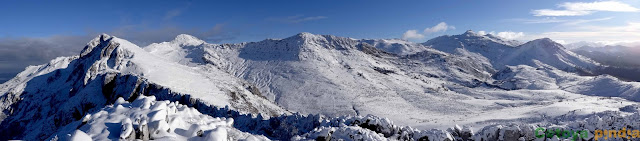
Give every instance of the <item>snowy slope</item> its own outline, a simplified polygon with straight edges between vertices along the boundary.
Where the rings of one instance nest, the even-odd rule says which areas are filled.
[[[0,86],[1,102],[0,108],[4,111],[1,116],[2,124],[1,136],[4,138],[19,137],[29,140],[42,140],[45,135],[50,134],[58,128],[86,113],[95,110],[113,102],[118,96],[130,100],[140,95],[155,94],[159,96],[203,100],[206,104],[216,107],[228,107],[243,113],[262,113],[266,116],[271,116],[289,113],[287,111],[260,96],[253,93],[252,86],[244,81],[227,74],[222,71],[210,68],[191,67],[179,64],[149,53],[128,41],[107,35],[102,35],[90,41],[79,56],[63,57],[53,60],[48,64],[29,67],[13,79]],[[15,126],[12,130],[5,130]]]
[[[503,58],[508,54],[516,50],[516,46],[520,44],[516,41],[507,41],[494,36],[488,35],[481,35],[469,30],[464,33],[460,35],[446,35],[437,37],[429,40],[423,44],[427,46],[449,53],[456,54],[456,49],[460,48],[466,50],[470,52],[478,53],[487,58],[494,64],[494,67],[498,68],[502,67],[501,58]]]
[[[593,95],[611,97],[621,97],[629,100],[640,101],[640,83],[634,82],[625,82],[609,75],[591,76],[579,76],[559,70],[554,69],[536,68],[524,65],[517,66],[510,66],[506,69],[498,73],[494,76],[497,80],[495,84],[505,89],[529,89],[533,90],[554,89],[561,89],[566,91],[588,95]]]
[[[420,52],[429,50],[428,49],[428,47],[426,47],[420,44],[411,42],[405,40],[397,39],[364,39],[359,41],[362,42],[367,43],[381,50],[391,53],[399,55],[405,55],[414,54]]]
[[[205,62],[207,66],[218,68],[256,85],[264,96],[289,110],[306,114],[322,114],[331,116],[344,115],[364,115],[371,114],[383,117],[388,117],[402,125],[410,125],[423,129],[448,127],[454,123],[472,124],[489,120],[520,122],[521,118],[541,115],[557,116],[579,109],[581,114],[614,110],[632,103],[627,101],[624,104],[598,108],[587,108],[575,105],[595,106],[607,101],[597,101],[597,97],[586,96],[577,91],[567,91],[552,84],[539,86],[528,89],[520,87],[515,90],[500,88],[492,77],[497,72],[492,65],[490,57],[486,57],[479,53],[460,48],[452,48],[453,54],[410,43],[402,44],[421,50],[420,52],[400,51],[403,55],[385,51],[390,49],[383,47],[377,48],[375,40],[362,40],[325,35],[316,35],[308,33],[302,33],[283,39],[268,39],[263,41],[235,44],[226,44],[174,45],[170,48],[182,49],[169,53],[165,52],[157,54],[189,54],[190,50],[197,52],[204,51],[203,57],[184,57],[188,58],[202,58],[202,60],[194,59],[189,62],[181,62],[185,58],[173,60],[185,64]],[[515,47],[521,43],[504,40],[490,36],[482,36],[483,41],[469,40],[478,44],[501,45],[504,51],[514,51],[519,48],[526,49],[530,46],[538,45],[537,41]],[[144,48],[153,52],[159,45],[152,45]],[[566,99],[582,99],[585,101],[559,102]],[[481,36],[468,34],[468,38],[476,38]],[[159,44],[171,46],[171,41]],[[546,51],[535,48],[531,51],[542,52]],[[576,76],[575,74],[567,73],[562,75]],[[460,118],[473,115],[475,118]],[[498,48],[492,45],[487,48]],[[506,57],[506,53],[499,57]],[[490,115],[503,115],[498,117]],[[611,99],[617,101],[622,99]]]
[[[470,84],[477,80],[490,78],[490,74],[482,70],[491,69],[483,64],[469,64],[474,62],[469,58],[458,58],[436,50],[425,48],[423,52],[416,54],[404,56],[400,56],[380,50],[369,44],[365,41],[327,35],[316,35],[308,33],[302,33],[291,37],[279,40],[272,39],[263,41],[237,44],[225,44],[221,45],[209,44],[202,45],[206,53],[204,57],[206,62],[257,85],[263,95],[290,110],[305,113],[318,113],[330,115],[361,114],[377,114],[392,115],[396,113],[389,113],[389,108],[399,113],[420,110],[447,112],[434,107],[423,106],[423,102],[446,105],[455,104],[455,102],[443,102],[439,99],[448,99],[459,95],[441,95],[436,96],[424,93],[447,93],[443,85],[448,81]]]
[[[202,47],[197,46],[205,43],[205,42],[190,35],[182,34],[179,35],[173,40],[169,42],[153,43],[144,48],[144,50],[155,55],[160,56],[165,59],[183,64],[190,66],[195,66],[202,63],[202,59],[197,57],[202,57],[204,52],[203,53]]]
[[[537,39],[526,43],[517,47],[517,50],[508,54],[506,57],[502,58],[502,61],[507,65],[517,65],[522,64],[537,67],[542,67],[546,65],[549,65],[558,69],[574,72],[575,70],[590,71],[595,70],[599,65],[598,63],[590,59],[576,54],[566,49],[559,44],[555,42],[548,38],[544,38],[542,39]]]
[[[471,52],[478,53],[490,60],[494,67],[498,70],[504,69],[506,65],[527,65],[537,67],[553,67],[564,70],[574,72],[588,72],[597,68],[599,64],[585,57],[576,54],[566,49],[561,45],[547,38],[539,39],[522,44],[516,41],[510,41],[491,35],[481,35],[469,30],[463,34],[450,36],[448,35],[437,37],[422,44],[442,51],[454,54],[457,53],[456,49],[463,49]]]

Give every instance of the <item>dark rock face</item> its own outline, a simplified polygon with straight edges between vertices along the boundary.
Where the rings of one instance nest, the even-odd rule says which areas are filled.
[[[146,120],[144,123],[139,124],[137,128],[136,129],[136,135],[135,139],[140,139],[144,141],[148,141],[150,138],[150,134],[148,129],[148,125],[146,124]]]
[[[20,139],[26,133],[40,131],[40,138],[32,140],[44,140],[51,134],[57,130],[57,128],[65,125],[75,120],[79,120],[86,114],[112,103],[120,96],[130,100],[140,94],[135,88],[140,85],[142,80],[137,77],[128,75],[116,75],[111,78],[104,75],[98,77],[85,85],[81,85],[77,87],[62,86],[57,89],[47,88],[49,91],[42,90],[37,83],[39,79],[45,79],[49,75],[44,75],[35,78],[33,83],[28,83],[19,100],[13,102],[10,109],[5,109],[4,113],[9,116],[2,121],[0,135],[2,139]],[[107,84],[103,84],[106,80]],[[126,87],[133,87],[128,89]]]
[[[503,135],[504,140],[517,140],[521,137],[520,130],[516,130],[518,129],[514,130],[506,130],[504,131],[502,137]]]
[[[395,54],[389,53],[379,49],[367,43],[361,43],[355,46],[361,51],[367,54],[372,55],[377,57],[390,56],[396,56]]]
[[[384,74],[395,73],[395,71],[382,68],[378,67],[374,67],[373,69],[378,72]]]

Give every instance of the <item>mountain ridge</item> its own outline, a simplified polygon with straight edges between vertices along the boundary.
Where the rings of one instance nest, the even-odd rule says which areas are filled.
[[[505,65],[514,65],[525,64],[538,67],[549,66],[574,72],[580,72],[586,70],[594,69],[599,66],[599,64],[589,59],[576,54],[568,50],[561,45],[548,38],[543,38],[530,41],[522,44],[518,43],[510,43],[498,37],[490,35],[480,35],[470,30],[463,34],[450,36],[448,35],[437,37],[422,44],[427,46],[453,54],[458,53],[455,49],[460,48],[471,52],[478,53],[482,56],[490,60],[496,70],[500,70],[505,68]]]
[[[262,41],[231,44],[209,44],[193,36],[181,34],[171,41],[140,47],[123,39],[104,34],[92,39],[79,55],[58,58],[45,65],[29,67],[18,76],[0,86],[0,99],[3,112],[0,119],[4,128],[27,124],[15,130],[4,130],[0,134],[5,137],[21,137],[28,140],[42,140],[58,130],[61,126],[81,119],[83,115],[97,111],[121,98],[131,102],[138,97],[153,95],[159,100],[181,101],[205,113],[210,110],[212,114],[218,116],[231,111],[268,118],[265,122],[274,122],[284,119],[302,121],[294,126],[305,126],[303,130],[281,136],[271,133],[263,133],[263,129],[241,129],[255,122],[263,123],[263,119],[252,119],[248,116],[235,116],[245,123],[234,124],[234,128],[284,139],[307,132],[317,127],[316,116],[300,116],[292,113],[325,115],[331,117],[350,115],[372,115],[390,118],[381,120],[387,125],[391,119],[399,125],[415,127],[421,129],[448,128],[456,124],[482,127],[494,123],[512,122],[521,123],[544,122],[547,116],[562,116],[572,111],[577,115],[584,116],[609,110],[618,111],[634,102],[616,98],[602,100],[596,96],[613,96],[638,101],[635,97],[640,94],[640,84],[622,81],[609,76],[580,76],[557,66],[568,65],[587,66],[579,62],[584,61],[550,39],[539,39],[516,46],[497,37],[476,34],[470,31],[462,35],[442,36],[422,44],[382,39],[359,39],[307,33],[300,33],[284,39],[267,39]],[[620,105],[593,109],[588,107],[621,101]],[[495,58],[519,58],[527,61],[505,62]],[[296,131],[287,126],[277,126],[285,132]],[[507,69],[496,69],[502,62]],[[385,137],[393,135],[384,131],[374,131],[378,133],[385,132]],[[438,129],[437,135],[449,133]],[[391,125],[393,130],[405,130]],[[30,129],[40,132],[22,132]],[[54,103],[60,108],[52,109]],[[520,50],[527,53],[512,53]],[[545,53],[552,56],[539,56]],[[206,109],[213,107],[224,109]]]
[[[148,53],[141,48],[125,40],[104,34],[91,40],[79,55],[68,57],[61,57],[54,60],[49,64],[29,67],[17,77],[2,84],[1,107],[3,111],[0,136],[6,137],[21,136],[29,140],[42,140],[59,126],[78,118],[86,112],[90,112],[112,102],[118,97],[123,97],[128,100],[134,99],[139,95],[162,94],[166,97],[173,97],[173,95],[188,94],[190,98],[203,100],[207,104],[219,107],[229,107],[242,113],[262,113],[266,116],[272,116],[289,113],[289,112],[251,92],[250,85],[243,81],[222,73],[214,75],[217,77],[207,77],[198,70],[166,62]],[[19,127],[18,125],[26,121],[31,121]],[[18,126],[19,128],[8,130],[9,128]],[[23,132],[27,129],[33,132]],[[213,69],[210,73],[217,72]]]

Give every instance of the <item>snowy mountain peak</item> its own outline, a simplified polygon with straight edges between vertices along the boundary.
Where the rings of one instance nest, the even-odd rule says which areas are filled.
[[[560,44],[554,41],[549,38],[540,38],[542,39],[538,39],[530,41],[522,45],[530,44],[535,46],[548,47],[555,47],[559,49],[564,49],[564,47]]]
[[[99,35],[93,39],[89,42],[87,44],[81,52],[81,56],[84,56],[91,52],[93,49],[103,42],[105,42],[110,41],[113,37],[107,34],[103,33],[104,34]]]
[[[430,46],[441,51],[452,53],[456,53],[456,48],[465,48],[472,52],[484,52],[488,54],[482,54],[492,60],[496,59],[490,54],[500,53],[515,47],[521,44],[517,41],[513,40],[507,40],[499,37],[482,35],[478,34],[471,30],[467,30],[465,33],[458,35],[445,35],[441,36],[431,39],[426,42],[421,44],[426,46]]]
[[[322,35],[318,35],[307,32],[303,32],[299,33],[291,37],[290,37],[286,39],[295,40],[302,40],[302,41],[317,40],[322,39],[323,37]]]
[[[511,53],[505,58],[502,60],[511,60],[504,63],[510,65],[521,64],[525,64],[531,66],[535,66],[540,67],[548,65],[552,66],[559,69],[571,72],[580,72],[591,73],[590,70],[592,70],[599,66],[599,64],[587,58],[578,55],[566,49],[560,44],[548,38],[543,38],[530,41],[517,47],[517,49]],[[516,60],[524,60],[524,62],[518,61]]]
[[[105,40],[111,38],[111,36],[105,33],[103,33],[97,37],[95,38],[100,38],[101,40]]]
[[[302,32],[295,35],[303,37],[306,36],[312,36],[316,35],[308,32]]]
[[[186,34],[181,34],[177,36],[176,37],[173,41],[170,42],[181,45],[182,46],[196,46],[205,43],[205,41],[201,40],[194,36]]]
[[[467,30],[466,32],[460,35],[453,35],[457,37],[462,37],[468,40],[472,40],[484,42],[493,42],[510,46],[514,47],[519,45],[522,44],[522,43],[516,40],[511,40],[503,38],[502,37],[491,34],[483,34],[477,33],[472,30]]]
[[[336,46],[339,44],[356,42],[357,41],[350,38],[340,37],[339,37],[331,35],[324,35],[314,34],[306,32],[302,32],[290,37],[283,39],[282,41],[290,43],[300,43],[298,47],[301,47],[309,45],[319,45],[334,44],[332,45],[327,45],[330,46]]]
[[[420,44],[401,39],[361,39],[360,42],[364,42],[373,46],[378,49],[391,53],[399,55],[406,55],[424,51],[428,48]]]
[[[554,41],[549,38],[539,38],[541,39],[536,39],[532,41],[545,42],[551,42],[556,43]]]
[[[472,30],[467,30],[466,32],[461,35],[468,36],[482,36],[476,33]]]

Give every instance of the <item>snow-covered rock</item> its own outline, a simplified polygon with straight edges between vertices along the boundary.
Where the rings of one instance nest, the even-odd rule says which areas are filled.
[[[50,137],[52,139],[59,138],[67,134],[71,134],[71,141],[78,137],[82,140],[134,140],[139,139],[162,140],[198,140],[215,141],[238,140],[250,139],[259,140],[269,140],[268,138],[258,135],[254,135],[237,130],[232,125],[231,119],[219,118],[215,118],[201,113],[187,106],[173,102],[163,101],[156,101],[154,96],[140,96],[131,103],[127,102],[111,105],[104,108],[92,114],[86,122],[78,121],[73,122],[68,125],[63,127],[56,133]],[[161,128],[155,127],[151,123],[159,121],[148,115],[159,111],[166,114],[166,119],[158,120],[163,124]],[[154,107],[169,107],[165,109],[157,110],[144,105],[146,104],[135,104],[148,102]],[[147,121],[152,121],[147,128]]]

